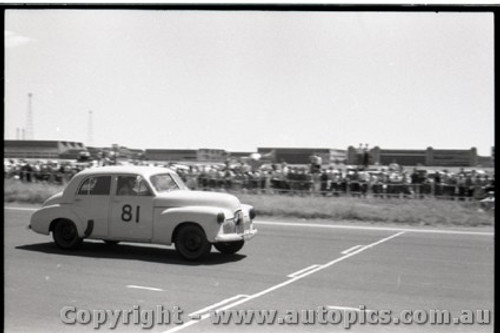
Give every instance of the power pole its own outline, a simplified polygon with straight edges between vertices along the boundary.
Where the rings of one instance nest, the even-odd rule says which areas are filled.
[[[28,104],[26,130],[26,139],[29,140],[34,140],[34,132],[33,119],[32,102],[32,98],[33,94],[32,93],[28,93]]]
[[[89,112],[88,133],[87,142],[88,147],[93,145],[93,122],[92,115],[93,117],[93,112],[91,109]]]

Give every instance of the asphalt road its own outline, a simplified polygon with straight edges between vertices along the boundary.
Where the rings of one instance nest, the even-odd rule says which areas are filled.
[[[258,222],[259,234],[235,256],[224,256],[213,250],[207,260],[199,263],[189,263],[180,259],[172,247],[123,243],[112,247],[97,241],[85,241],[78,251],[65,252],[58,249],[49,236],[40,235],[26,229],[32,210],[4,207],[5,290],[4,331],[9,332],[87,332],[98,331],[93,327],[100,325],[99,331],[107,331],[114,325],[110,310],[128,310],[128,324],[123,323],[126,313],[119,317],[116,331],[157,332],[213,332],[238,330],[252,332],[298,331],[403,332],[493,332],[494,276],[494,230],[452,232],[435,230],[340,226],[334,223]],[[210,310],[225,310],[226,314],[233,310],[276,310],[282,322],[276,319],[274,324],[214,324]],[[454,318],[464,310],[490,310],[490,325],[467,324],[433,325],[424,320],[431,310],[449,311]],[[362,325],[362,317],[390,309],[392,318],[406,311],[418,312],[420,324],[369,324],[367,318]],[[344,321],[337,322],[339,313],[343,318],[357,316],[358,322],[346,331]],[[65,321],[91,322],[68,324],[62,323],[61,312]],[[200,319],[192,320],[189,314],[198,314]],[[107,321],[103,322],[105,310],[109,311]],[[139,323],[152,327],[144,330]],[[470,316],[463,319],[470,323]]]

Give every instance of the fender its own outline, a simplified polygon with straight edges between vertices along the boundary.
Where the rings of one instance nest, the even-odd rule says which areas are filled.
[[[59,219],[67,219],[72,221],[75,225],[77,229],[78,233],[80,237],[85,237],[85,231],[89,224],[82,220],[75,214],[64,204],[56,204],[43,207],[34,213],[31,217],[30,222],[30,226],[33,231],[43,234],[48,235],[50,232],[50,225],[54,220]]]
[[[249,218],[253,219],[254,218],[251,218],[250,213],[251,210],[254,210],[254,207],[250,205],[246,204],[241,204],[242,211],[245,217]]]
[[[154,231],[153,242],[156,243],[156,242],[168,245],[174,243],[172,238],[175,228],[182,223],[189,222],[197,224],[203,228],[209,242],[214,242],[216,236],[220,230],[221,224],[217,223],[217,215],[222,212],[225,215],[226,219],[233,217],[233,213],[228,210],[210,206],[185,206],[187,207],[164,208],[156,208],[154,212]]]

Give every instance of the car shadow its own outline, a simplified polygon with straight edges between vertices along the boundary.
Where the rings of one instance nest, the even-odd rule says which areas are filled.
[[[30,251],[40,252],[50,254],[79,257],[133,260],[137,260],[154,263],[167,264],[173,264],[190,266],[211,265],[215,265],[239,261],[247,256],[240,254],[224,255],[212,249],[212,252],[204,258],[198,261],[189,261],[182,258],[174,249],[167,246],[163,247],[148,246],[131,244],[124,244],[108,245],[102,242],[96,241],[84,241],[78,249],[74,250],[63,250],[59,248],[52,242],[16,246],[16,249]]]

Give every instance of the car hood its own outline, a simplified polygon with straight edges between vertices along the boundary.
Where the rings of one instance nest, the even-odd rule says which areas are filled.
[[[183,190],[178,190],[165,193],[161,193],[157,195],[155,202],[155,207],[172,207],[195,206],[206,206],[217,207],[227,209],[233,212],[241,208],[241,204],[238,198],[232,195],[225,193]]]

